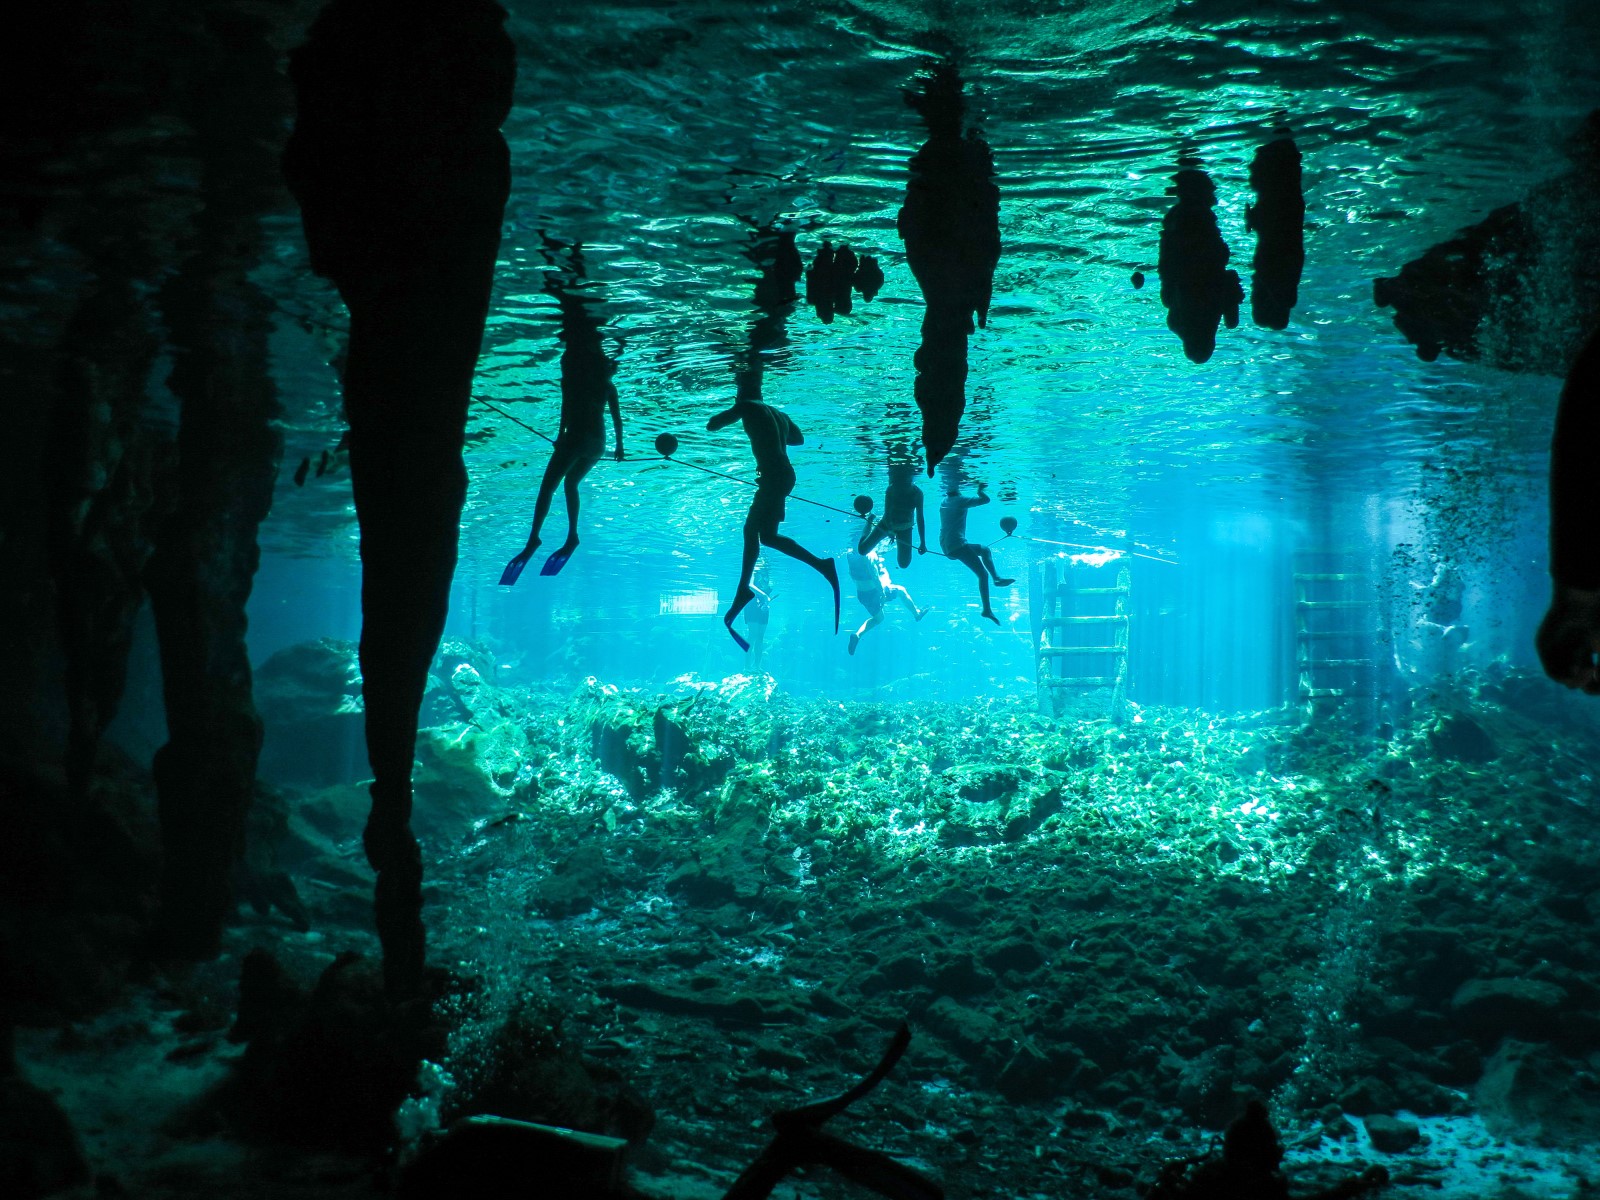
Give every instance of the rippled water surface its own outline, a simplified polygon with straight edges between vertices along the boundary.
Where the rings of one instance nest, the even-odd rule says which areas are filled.
[[[589,287],[616,355],[629,461],[600,463],[585,483],[585,553],[692,588],[731,574],[746,489],[682,464],[748,476],[751,467],[738,430],[707,435],[704,419],[732,399],[732,359],[746,347],[755,315],[747,221],[791,220],[807,261],[824,236],[878,256],[888,279],[876,300],[826,325],[799,303],[766,373],[765,395],[802,425],[798,494],[847,510],[856,493],[882,494],[888,446],[916,439],[919,423],[911,392],[923,304],[895,229],[910,157],[926,135],[902,94],[940,56],[956,61],[997,166],[1002,247],[990,324],[972,338],[962,450],[969,476],[985,480],[1027,533],[1101,544],[1123,535],[1182,556],[1182,512],[1203,511],[1291,519],[1355,496],[1418,512],[1448,502],[1479,530],[1535,507],[1557,381],[1446,360],[1423,364],[1372,300],[1372,281],[1564,168],[1563,144],[1600,96],[1600,7],[1576,0],[1313,3],[1006,3],[606,4],[510,2],[521,70],[508,126],[516,179],[477,391],[511,415],[474,407],[463,581],[488,585],[521,542],[548,446],[525,426],[552,435],[559,403],[556,305],[544,291],[544,238],[583,243]],[[1180,149],[1195,155],[1217,184],[1220,227],[1247,286],[1254,238],[1244,230],[1248,162],[1282,120],[1304,153],[1308,264],[1288,330],[1224,329],[1210,363],[1190,364],[1166,326],[1154,272],[1159,227]],[[345,493],[306,491],[285,498],[274,521],[280,546],[350,524]],[[333,412],[333,384],[311,343],[286,335],[283,367]],[[791,533],[842,551],[846,518],[791,504]],[[680,464],[665,466],[651,448],[660,431],[681,437]],[[1563,313],[1551,313],[1552,336],[1571,336]],[[324,436],[308,427],[299,434],[312,452]]]

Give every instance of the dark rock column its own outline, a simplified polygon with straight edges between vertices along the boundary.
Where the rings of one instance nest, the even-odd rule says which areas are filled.
[[[175,362],[168,384],[181,403],[176,454],[166,485],[169,500],[154,533],[155,549],[145,573],[159,641],[169,740],[156,754],[154,765],[163,851],[161,938],[163,951],[206,958],[217,951],[223,922],[233,904],[232,878],[239,862],[261,740],[261,724],[252,700],[244,611],[259,560],[257,529],[269,511],[281,454],[276,395],[268,355],[272,306],[248,278],[260,255],[262,215],[279,207],[282,191],[275,147],[286,103],[269,28],[242,14],[218,10],[210,14],[195,53],[206,56],[182,107],[194,131],[202,207],[194,219],[192,252],[159,295]]]
[[[290,62],[299,109],[283,168],[300,203],[313,269],[336,283],[351,313],[351,332],[344,386],[353,491],[361,533],[363,626],[360,649],[373,800],[363,844],[377,874],[376,915],[390,994],[413,994],[421,983],[425,945],[421,914],[421,856],[410,826],[412,765],[420,703],[446,616],[466,483],[462,452],[472,376],[481,342],[509,180],[508,152],[498,129],[510,109],[515,51],[502,28],[505,12],[490,0],[332,0]]]
[[[138,287],[123,255],[102,252],[94,259],[97,276],[65,331],[51,414],[47,475],[50,481],[49,546],[68,715],[65,769],[72,799],[81,800],[87,791],[100,739],[115,713],[124,687],[135,618],[144,596],[139,576],[150,550],[143,524],[153,499],[153,471],[159,455],[155,440],[141,427],[147,379],[159,343],[154,325],[137,300]],[[119,233],[133,241],[136,232],[121,226]]]

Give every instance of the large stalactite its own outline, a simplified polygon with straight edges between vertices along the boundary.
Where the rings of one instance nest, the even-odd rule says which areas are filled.
[[[421,698],[446,617],[466,481],[462,452],[471,381],[483,332],[510,175],[508,150],[498,128],[510,110],[515,64],[502,9],[490,0],[332,0],[290,62],[299,110],[283,166],[301,207],[313,269],[334,281],[350,310],[351,332],[344,386],[353,490],[361,534],[363,628],[360,649],[373,799],[363,844],[377,875],[376,914],[388,990],[397,996],[415,993],[422,983],[425,945],[421,914],[421,855],[410,826],[412,764]]]
[[[161,936],[165,950],[204,958],[216,953],[233,898],[233,876],[239,863],[263,730],[252,699],[245,610],[259,558],[257,530],[269,511],[281,454],[276,395],[268,358],[272,306],[248,278],[261,249],[261,216],[276,207],[280,189],[274,147],[284,105],[277,58],[265,28],[243,15],[219,10],[211,16],[210,59],[198,74],[184,105],[195,132],[203,207],[196,217],[193,250],[159,296],[175,362],[167,383],[180,403],[179,436],[166,487],[171,499],[154,529],[154,552],[145,573],[159,640],[169,739],[154,758],[163,852]]]

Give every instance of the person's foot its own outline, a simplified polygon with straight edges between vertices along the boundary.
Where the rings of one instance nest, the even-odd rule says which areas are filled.
[[[993,578],[993,584],[997,587],[1008,587],[1016,582],[1015,578],[1009,577],[1001,577],[996,574]]]
[[[982,611],[981,616],[999,625],[1000,623],[999,618],[995,615],[991,609],[986,608]]]
[[[932,610],[931,606],[915,610],[915,621],[919,622]]]
[[[580,542],[575,535],[568,538],[566,542],[545,561],[539,573],[543,576],[553,576],[559,573],[569,560]]]
[[[855,653],[860,641],[860,634],[852,632],[849,638],[848,647],[848,653],[853,656]]]
[[[754,590],[746,584],[737,589],[731,604],[724,617],[724,623],[732,631],[732,624],[739,614],[754,598]],[[748,650],[748,644],[735,633],[735,638]]]
[[[537,549],[539,544],[537,540],[533,540],[524,550],[507,563],[498,582],[502,586],[510,586],[515,584],[523,570]]]
[[[833,632],[837,634],[839,627],[840,605],[840,589],[836,563],[831,559],[825,559],[819,569],[820,572],[829,583],[833,594]]]

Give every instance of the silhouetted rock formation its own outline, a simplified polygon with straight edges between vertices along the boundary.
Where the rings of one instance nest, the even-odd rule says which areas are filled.
[[[853,292],[859,292],[869,303],[881,288],[884,280],[881,269],[872,255],[858,257],[846,244],[835,250],[830,241],[824,240],[805,273],[806,301],[813,306],[817,316],[824,323],[832,323],[835,314],[850,315],[853,310]]]
[[[1296,300],[1305,259],[1304,232],[1305,203],[1302,188],[1301,155],[1292,138],[1283,136],[1258,148],[1249,170],[1249,180],[1258,200],[1246,209],[1246,228],[1258,234],[1252,268],[1251,312],[1255,324],[1270,329],[1285,329]]]
[[[908,93],[907,102],[920,114],[931,136],[909,162],[911,176],[897,226],[925,302],[921,346],[916,354],[915,398],[923,417],[922,439],[929,475],[954,445],[964,411],[968,335],[986,323],[1000,250],[998,223],[999,196],[990,148],[976,130],[960,131],[965,108],[961,79],[952,64],[939,64],[924,80],[921,93]]]
[[[510,108],[515,67],[513,46],[501,27],[505,13],[493,0],[332,0],[290,62],[300,110],[283,166],[301,207],[313,269],[336,283],[352,315],[344,392],[350,427],[350,462],[363,561],[362,667],[373,805],[363,842],[377,875],[376,908],[387,986],[407,994],[421,985],[424,957],[420,850],[410,828],[411,768],[421,697],[446,616],[466,483],[462,451],[472,375],[481,341],[509,180],[508,151],[498,129]]]
[[[795,232],[772,223],[758,224],[749,220],[752,240],[743,252],[760,272],[755,286],[753,302],[759,313],[751,328],[748,347],[735,356],[736,399],[760,400],[762,393],[762,381],[767,358],[785,344],[787,319],[798,297],[796,285],[804,275],[808,303],[818,303],[817,297],[829,293],[829,283],[814,283],[817,265],[806,271],[795,243]],[[816,258],[831,267],[833,250],[825,241]]]
[[[1396,276],[1375,279],[1373,296],[1378,306],[1395,308],[1394,324],[1426,362],[1442,354],[1512,370],[1564,375],[1588,331],[1600,323],[1600,111],[1592,113],[1571,143],[1572,169],[1535,187],[1523,200],[1494,210],[1485,218],[1404,265]]]
[[[1169,194],[1175,194],[1179,202],[1163,217],[1158,263],[1161,302],[1168,310],[1167,326],[1181,338],[1186,356],[1195,363],[1205,363],[1215,351],[1217,327],[1224,321],[1230,329],[1236,327],[1243,292],[1236,272],[1226,267],[1231,254],[1221,235],[1213,209],[1216,201],[1216,187],[1205,172],[1182,161]]]
[[[257,529],[269,511],[281,456],[277,398],[269,363],[272,305],[249,279],[261,255],[261,216],[283,202],[275,152],[286,102],[271,28],[240,14],[216,14],[219,46],[185,100],[203,168],[192,252],[160,294],[175,364],[167,383],[181,404],[177,442],[163,490],[168,499],[153,527],[154,550],[145,573],[160,646],[168,740],[154,759],[163,846],[161,937],[165,949],[190,957],[209,957],[219,950],[222,927],[233,906],[233,879],[241,859],[263,729],[252,700],[245,608],[259,560]]]

